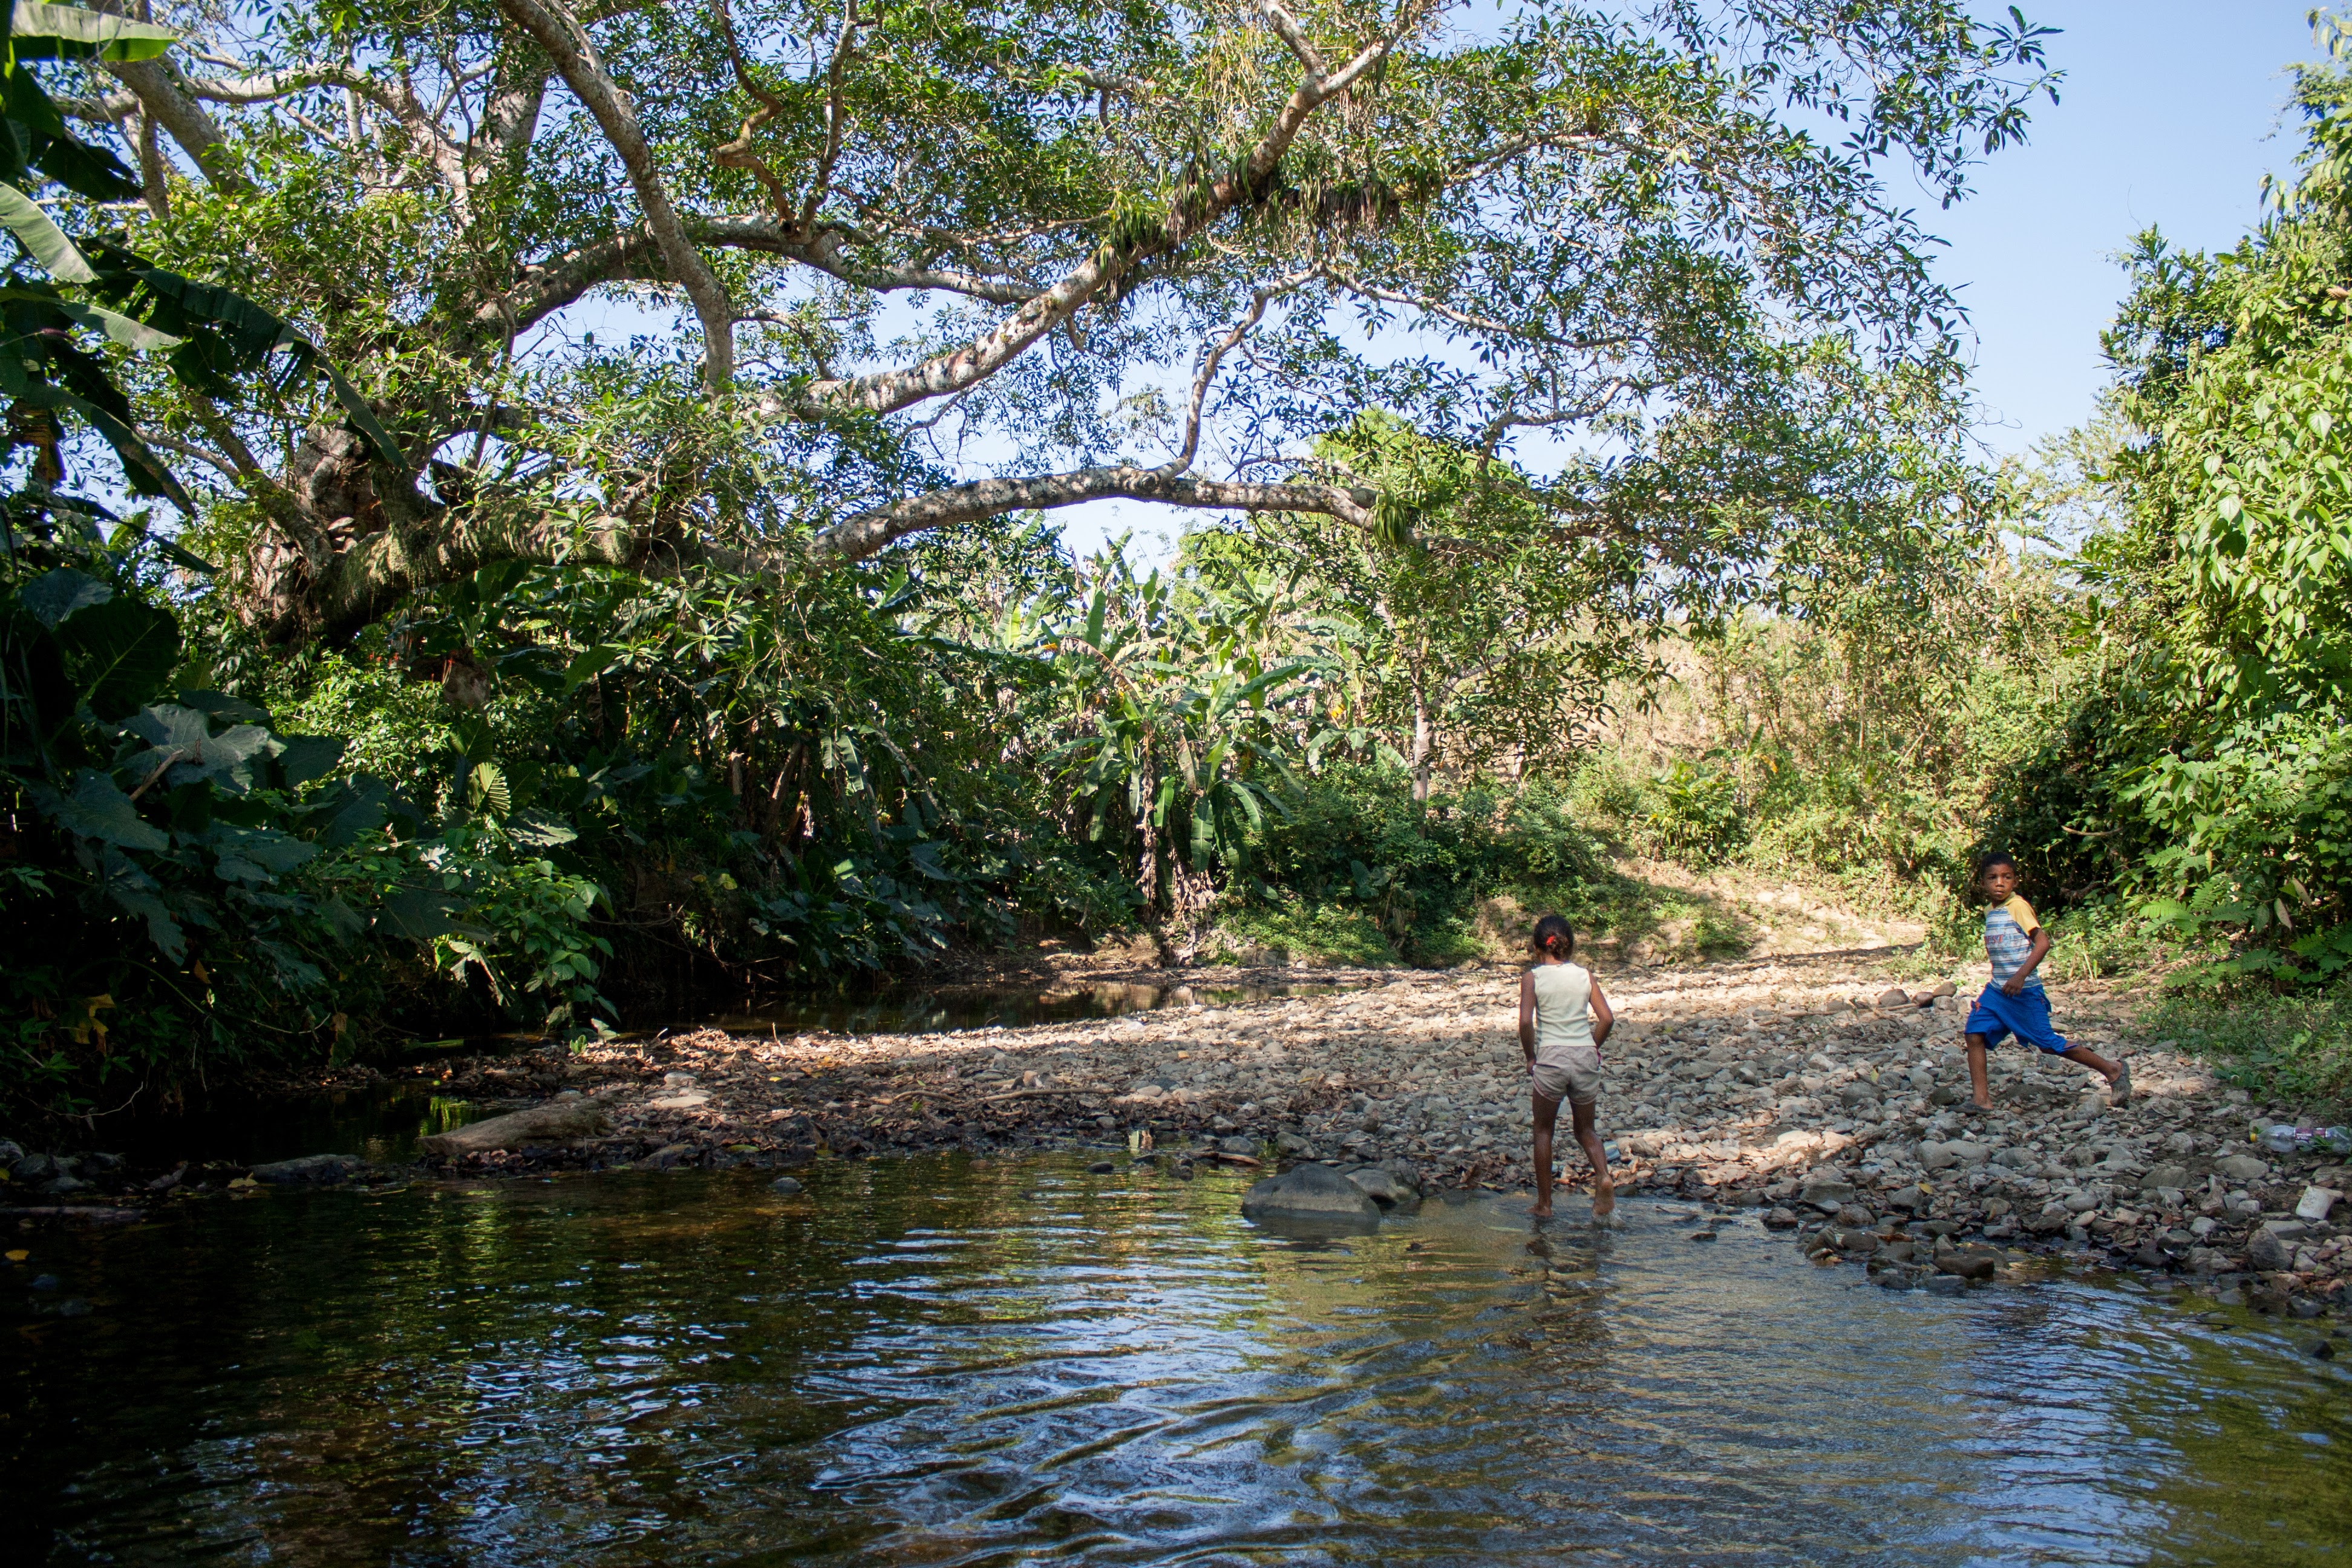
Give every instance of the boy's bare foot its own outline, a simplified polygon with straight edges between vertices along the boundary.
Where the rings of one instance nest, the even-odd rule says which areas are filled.
[[[2119,1108],[2128,1103],[2132,1089],[2129,1066],[2127,1062],[2119,1062],[2116,1074],[2109,1080],[2111,1090],[2111,1103]]]
[[[1530,1216],[1536,1218],[1547,1218],[1551,1216],[1553,1211],[1549,1204],[1539,1206],[1530,1207]]]
[[[1614,1190],[1612,1182],[1603,1181],[1595,1186],[1592,1202],[1592,1215],[1597,1219],[1605,1219],[1614,1208]]]

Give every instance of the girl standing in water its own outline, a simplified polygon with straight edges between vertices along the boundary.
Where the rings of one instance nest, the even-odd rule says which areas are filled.
[[[1565,918],[1553,912],[1538,921],[1531,938],[1534,963],[1521,979],[1518,1035],[1528,1066],[1532,1088],[1537,1192],[1532,1215],[1548,1217],[1552,1211],[1554,1125],[1560,1100],[1567,1098],[1571,1109],[1573,1135],[1586,1153],[1594,1172],[1592,1211],[1595,1219],[1606,1218],[1613,1209],[1614,1195],[1603,1145],[1595,1130],[1595,1111],[1601,1073],[1598,1048],[1613,1027],[1613,1013],[1591,972],[1570,961],[1576,939]]]

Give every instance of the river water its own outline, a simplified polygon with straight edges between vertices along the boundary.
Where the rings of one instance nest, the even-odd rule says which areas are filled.
[[[2352,1562],[2352,1376],[2306,1354],[2318,1328],[2188,1308],[2117,1282],[2060,1278],[1948,1299],[1883,1292],[1727,1215],[1706,1243],[1685,1206],[1634,1201],[1625,1229],[1601,1237],[1567,1215],[1538,1234],[1514,1198],[1435,1203],[1369,1236],[1328,1240],[1270,1234],[1237,1217],[1240,1178],[1130,1168],[1093,1175],[1081,1153],[974,1165],[961,1157],[815,1164],[794,1199],[737,1173],[626,1175],[202,1202],[111,1234],[22,1236],[32,1256],[0,1274],[0,1478],[10,1559],[38,1563],[507,1564],[1524,1563],[1554,1558],[1609,1564],[2327,1563]]]

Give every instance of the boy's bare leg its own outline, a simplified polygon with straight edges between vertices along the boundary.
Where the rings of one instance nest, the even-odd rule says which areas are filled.
[[[2090,1068],[2099,1073],[2112,1085],[2117,1084],[2125,1070],[2122,1064],[2105,1058],[2084,1047],[2075,1046],[2062,1053],[2064,1058]]]
[[[1534,1217],[1546,1217],[1552,1214],[1554,1128],[1559,1101],[1547,1098],[1538,1091],[1533,1093],[1534,1139],[1534,1161],[1536,1172],[1537,1195],[1531,1213]]]
[[[1987,1040],[1985,1036],[1971,1033],[1964,1037],[1972,1083],[1972,1103],[1977,1110],[1989,1110],[1993,1109],[1990,1100],[1987,1062]]]
[[[1571,1105],[1573,1134],[1588,1157],[1594,1173],[1592,1212],[1595,1218],[1605,1218],[1613,1209],[1613,1183],[1611,1177],[1604,1147],[1595,1130],[1597,1102]]]

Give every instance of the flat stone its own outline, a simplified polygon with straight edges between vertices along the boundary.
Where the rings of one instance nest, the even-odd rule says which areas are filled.
[[[690,1072],[675,1070],[664,1074],[663,1080],[664,1086],[675,1089],[683,1089],[694,1087],[698,1081],[698,1076]]]
[[[586,1096],[565,1096],[551,1101],[467,1125],[451,1131],[421,1139],[417,1147],[427,1154],[445,1156],[520,1148],[527,1145],[562,1142],[603,1134],[610,1124],[603,1109]]]
[[[2340,1199],[2341,1193],[2325,1187],[2312,1185],[2305,1188],[2300,1197],[2294,1212],[2298,1219],[2315,1223],[2326,1221],[2333,1205]]]
[[[1117,1168],[1112,1161],[1104,1160],[1090,1163],[1087,1168],[1090,1173],[1098,1174],[1113,1173]]]
[[[2158,1164],[2149,1171],[2140,1183],[2141,1191],[2152,1191],[2168,1188],[2179,1190],[2186,1189],[2190,1179],[2188,1167],[2178,1163]]]
[[[1216,1147],[1224,1153],[1255,1157],[1261,1152],[1261,1145],[1255,1141],[1246,1137],[1234,1136],[1222,1139]]]
[[[789,1195],[797,1194],[806,1191],[803,1183],[789,1175],[784,1175],[777,1178],[769,1184],[772,1190],[781,1194]]]
[[[647,1102],[649,1109],[660,1110],[686,1110],[698,1109],[709,1103],[711,1098],[709,1093],[697,1089],[689,1089],[677,1094],[652,1100]]]
[[[1788,1207],[1773,1207],[1764,1217],[1763,1223],[1769,1228],[1779,1230],[1794,1228],[1800,1222],[1798,1215]]]
[[[1892,987],[1879,994],[1874,1003],[1880,1008],[1893,1008],[1907,1005],[1913,1001],[1906,992],[1898,987]]]
[[[1254,1184],[1244,1195],[1240,1212],[1252,1219],[1295,1220],[1344,1224],[1364,1228],[1378,1224],[1381,1208],[1363,1188],[1329,1167],[1309,1163]]]
[[[2235,1182],[2259,1181],[2268,1175],[2269,1169],[2267,1163],[2254,1156],[2236,1153],[2216,1162],[2215,1171],[2224,1178]]]
[[[1923,1288],[1930,1294],[1941,1296],[1958,1296],[1965,1292],[1968,1281],[1964,1278],[1955,1275],[1938,1273],[1929,1277],[1923,1283]]]
[[[1854,1198],[1854,1189],[1851,1184],[1833,1181],[1819,1181],[1807,1184],[1799,1194],[1801,1203],[1826,1213],[1834,1213]]]
[[[1967,1280],[1990,1280],[1998,1268],[1998,1260],[1991,1256],[1962,1250],[1938,1256],[1936,1266],[1939,1271]]]
[[[358,1173],[364,1163],[355,1155],[329,1153],[302,1157],[255,1166],[249,1173],[253,1180],[268,1184],[320,1184],[342,1181]]]

